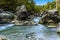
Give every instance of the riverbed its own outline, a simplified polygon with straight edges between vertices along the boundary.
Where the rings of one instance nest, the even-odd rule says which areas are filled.
[[[30,26],[13,26],[9,27],[8,25],[8,28],[4,30],[0,30],[0,35],[5,35],[8,39],[13,40],[60,40],[60,35],[55,32],[56,31],[49,30],[51,29],[45,26],[46,25],[39,24],[38,25]],[[39,19],[40,18],[36,18],[33,20],[38,21],[35,23],[38,23]]]

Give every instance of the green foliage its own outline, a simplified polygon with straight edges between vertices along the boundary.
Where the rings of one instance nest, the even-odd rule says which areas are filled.
[[[14,0],[0,0],[0,8],[2,8],[7,11],[14,11],[16,6],[15,3],[16,5],[16,1]]]
[[[38,13],[39,14],[43,11],[50,10],[56,8],[56,2],[54,0],[53,2],[49,2],[46,4],[42,6],[40,6],[34,5],[34,12]]]
[[[52,1],[54,2],[49,2],[45,5],[44,6],[43,8],[46,10],[50,10],[56,8],[56,2]]]
[[[60,14],[60,7],[58,7],[58,10]]]
[[[2,8],[7,11],[10,11],[15,12],[15,10],[17,6],[26,5],[27,9],[27,10],[31,11],[29,10],[32,10],[32,7],[33,9],[35,4],[33,0],[0,0],[0,8]]]
[[[0,0],[0,8],[3,8],[5,10],[15,12],[16,7],[18,6],[25,5],[27,9],[27,11],[29,11],[34,14],[35,13],[42,13],[40,12],[44,11],[56,8],[56,2],[55,1],[51,2],[49,2],[46,4],[42,6],[38,6],[34,4],[36,3],[32,0]],[[60,11],[60,8],[57,9]]]
[[[49,10],[57,8],[56,7],[56,2],[54,0],[53,2],[49,2],[46,4],[42,6],[36,6],[36,10],[39,12]]]

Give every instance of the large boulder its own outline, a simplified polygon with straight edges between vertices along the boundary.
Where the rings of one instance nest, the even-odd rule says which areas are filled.
[[[45,11],[40,15],[42,15],[41,20],[38,22],[44,24],[48,24],[49,25],[53,23],[54,24],[58,24],[60,22],[60,18],[59,13],[57,10],[47,10],[49,11]]]
[[[27,11],[25,5],[19,6],[16,8],[16,13],[15,14],[16,14],[16,16],[15,17],[16,17],[14,21],[11,22],[14,23],[15,25],[35,25],[35,22],[34,21],[32,21],[31,14],[30,11]],[[17,16],[17,17],[16,16]]]
[[[20,20],[26,20],[30,19],[30,14],[32,13],[27,12],[25,5],[21,5],[23,6],[18,6],[16,9],[16,13],[14,13],[18,16],[17,19]]]

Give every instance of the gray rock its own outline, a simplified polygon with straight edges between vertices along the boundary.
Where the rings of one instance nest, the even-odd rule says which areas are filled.
[[[9,12],[3,11],[5,12],[1,12],[0,15],[0,20],[1,22],[0,23],[5,23],[10,21],[14,19],[14,15],[10,12]]]
[[[21,5],[23,6],[18,6],[16,9],[16,15],[19,17],[16,19],[21,20],[26,20],[30,19],[30,14],[32,13],[27,12],[25,5]]]
[[[52,23],[50,22],[55,23],[59,23],[60,21],[59,22],[60,18],[59,13],[57,10],[50,10],[46,11],[45,10],[42,14],[41,12],[42,17],[41,18],[40,23],[45,23],[43,24]],[[51,20],[53,21],[50,21]]]
[[[17,6],[16,10],[16,14],[19,15],[20,13],[25,11],[26,12],[27,11],[25,5],[21,5],[23,6]]]
[[[41,13],[41,18],[39,22],[41,24],[46,24],[48,26],[46,27],[50,27],[54,28],[58,26],[60,21],[60,16],[58,11],[56,10],[47,10],[49,11],[45,11]],[[57,32],[60,33],[60,31]],[[58,29],[57,28],[57,30],[58,30]]]
[[[0,40],[8,40],[7,37],[3,36],[5,35],[0,35]]]

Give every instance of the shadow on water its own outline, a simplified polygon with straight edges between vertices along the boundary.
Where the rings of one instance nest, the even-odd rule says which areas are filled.
[[[14,26],[8,29],[1,31],[0,32],[1,35],[5,35],[6,36],[11,40],[59,40],[60,38],[60,36],[55,32],[51,30],[44,25],[40,24],[33,26]],[[38,20],[36,19],[35,17],[36,21]]]

